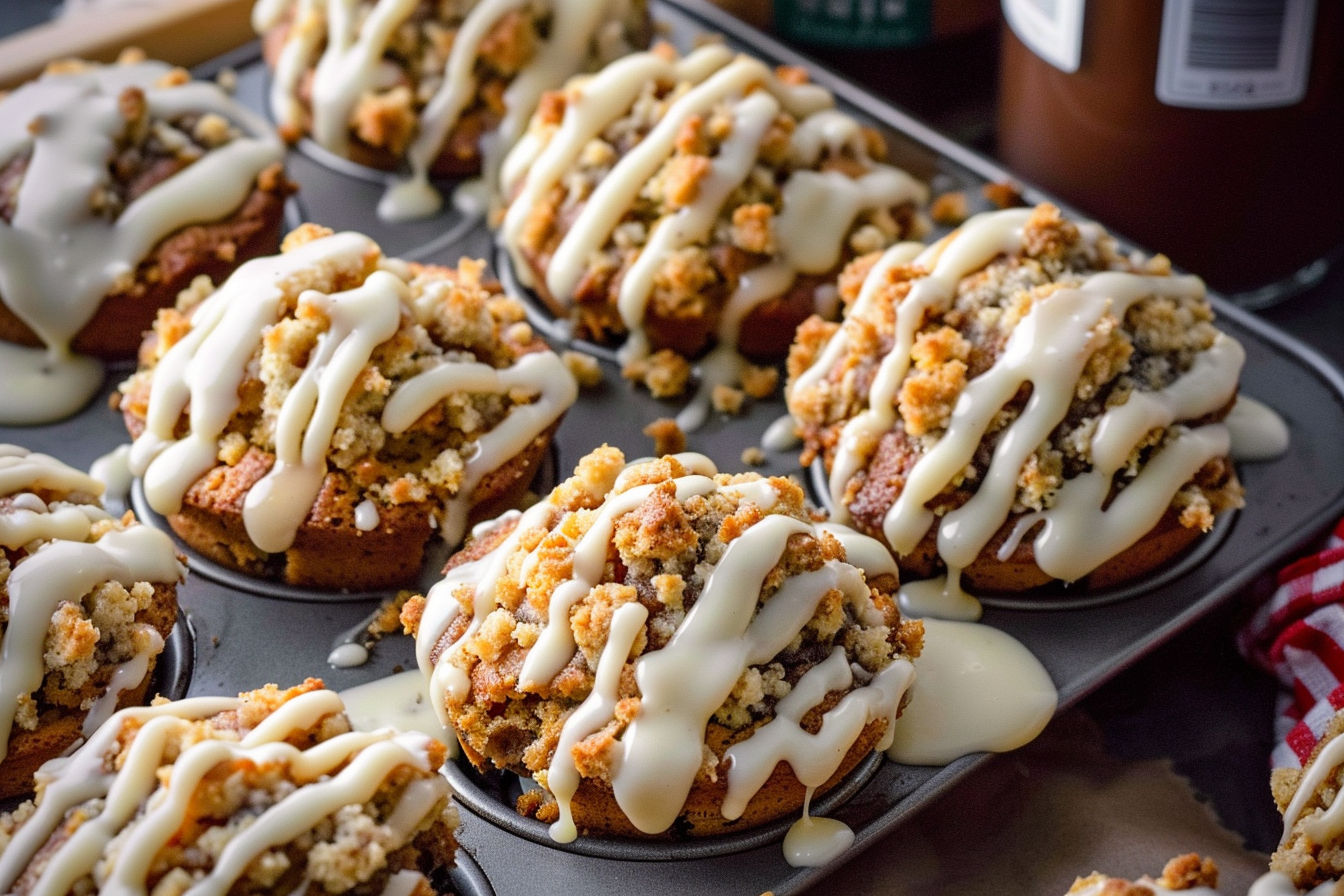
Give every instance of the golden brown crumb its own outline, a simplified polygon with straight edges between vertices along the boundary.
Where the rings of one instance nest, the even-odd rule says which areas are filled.
[[[968,216],[968,203],[965,193],[961,191],[952,191],[938,195],[932,200],[929,211],[931,219],[937,224],[944,226],[956,226],[962,223]]]
[[[668,163],[663,173],[664,202],[673,210],[692,204],[698,194],[699,184],[710,172],[711,161],[708,157],[699,155],[674,156]]]
[[[764,450],[758,446],[753,445],[744,448],[739,458],[743,464],[750,466],[760,466],[765,464],[767,459]]]
[[[740,384],[744,392],[749,396],[756,399],[767,399],[774,393],[779,383],[779,370],[771,366],[760,366],[748,364],[744,366],[740,376]]]
[[[654,455],[676,454],[686,450],[687,442],[686,435],[673,418],[659,418],[650,423],[643,429],[643,433],[654,441]]]
[[[982,188],[982,195],[997,207],[1001,209],[1025,205],[1025,200],[1017,186],[1007,182],[992,182],[985,184]]]
[[[562,361],[581,388],[588,389],[594,388],[602,383],[602,372],[599,362],[593,357],[585,353],[572,350],[564,350],[561,355]]]
[[[1190,853],[1171,859],[1164,868],[1159,883],[1169,889],[1192,889],[1196,887],[1215,888],[1218,884],[1218,869],[1212,858],[1203,858],[1196,854]]]
[[[679,396],[685,392],[690,382],[692,369],[689,360],[669,349],[662,349],[648,357],[630,362],[622,370],[622,376],[642,383],[654,397],[667,398]]]
[[[722,414],[737,415],[742,412],[746,396],[742,390],[723,384],[716,384],[713,388],[711,396],[711,403],[714,409]]]
[[[732,214],[732,243],[745,251],[760,254],[771,254],[777,249],[771,222],[774,212],[767,203],[754,203],[737,207]]]
[[[1091,896],[1155,896],[1157,892],[1186,891],[1202,888],[1212,889],[1217,887],[1218,870],[1214,861],[1191,853],[1171,859],[1166,865],[1160,878],[1156,881],[1146,875],[1133,881],[1096,872],[1075,881],[1067,893],[1074,894],[1087,893]]]

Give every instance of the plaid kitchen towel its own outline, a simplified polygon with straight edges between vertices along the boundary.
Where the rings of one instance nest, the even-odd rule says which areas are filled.
[[[1277,586],[1267,603],[1261,607],[1241,633],[1241,652],[1273,672],[1283,687],[1275,723],[1276,744],[1271,757],[1274,767],[1299,767],[1308,759],[1326,723],[1344,706],[1344,520],[1340,521],[1321,550],[1286,566],[1278,573]]]

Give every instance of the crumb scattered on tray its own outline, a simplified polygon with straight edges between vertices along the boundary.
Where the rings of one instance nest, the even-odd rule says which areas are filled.
[[[673,418],[659,418],[650,423],[643,429],[643,433],[654,441],[654,454],[658,456],[679,453],[686,450],[687,441],[685,434]]]
[[[1001,209],[1024,206],[1026,203],[1020,191],[1016,185],[1005,182],[993,182],[985,184],[982,190],[982,195],[997,207]]]
[[[599,363],[595,358],[590,355],[572,350],[567,350],[561,353],[561,360],[582,389],[593,389],[602,383],[602,374]]]
[[[930,216],[935,223],[944,226],[956,226],[962,223],[968,216],[968,203],[965,193],[961,191],[952,191],[938,195],[933,200],[929,208]]]

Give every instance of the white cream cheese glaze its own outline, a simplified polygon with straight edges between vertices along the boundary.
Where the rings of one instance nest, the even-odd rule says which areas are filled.
[[[936,525],[938,552],[950,570],[945,580],[924,590],[946,593],[948,599],[902,605],[908,612],[978,619],[979,604],[959,589],[959,571],[972,562],[1010,515],[1023,462],[1064,417],[1103,316],[1121,319],[1132,304],[1148,296],[1202,297],[1204,284],[1192,276],[1153,276],[1109,270],[1090,276],[1079,287],[1060,289],[1035,302],[1010,335],[1000,358],[986,371],[968,382],[954,407],[945,435],[916,462],[882,524],[884,538],[899,556],[912,551],[932,525]],[[1222,422],[1189,427],[1178,424],[1217,411],[1234,397],[1245,350],[1233,338],[1220,333],[1212,347],[1197,358],[1191,368],[1162,390],[1132,393],[1128,401],[1103,413],[1091,443],[1092,469],[1063,483],[1050,507],[1022,518],[1005,552],[1031,533],[1036,562],[1049,576],[1068,581],[1078,579],[1139,539],[1157,523],[1176,493],[1207,461],[1229,454],[1230,436]],[[947,311],[960,281],[1001,254],[1020,252],[1030,208],[976,215],[948,237],[922,251],[907,243],[891,248],[870,271],[849,316],[861,318],[880,297],[887,271],[906,263],[926,270],[895,309],[895,333],[866,393],[863,408],[841,430],[828,480],[834,515],[846,521],[844,494],[849,482],[863,468],[882,435],[895,425],[897,393],[910,364],[915,335],[927,315]],[[1000,438],[986,474],[970,502],[939,518],[925,505],[967,467],[994,417],[1026,382],[1033,388],[1027,406]],[[1150,429],[1177,424],[1179,431],[1108,504],[1113,477]],[[841,326],[810,367],[789,386],[791,392],[815,386],[846,350],[850,334]]]
[[[1304,891],[1296,887],[1288,876],[1280,872],[1270,871],[1255,880],[1247,892],[1247,896],[1332,896],[1336,891],[1338,881],[1330,880]]]
[[[422,774],[405,787],[385,824],[402,843],[407,841],[449,794],[449,785],[430,767],[428,737],[418,733],[398,733],[390,729],[338,734],[301,750],[285,740],[314,727],[321,719],[342,711],[341,699],[332,691],[314,690],[289,699],[237,741],[202,739],[189,744],[173,759],[171,776],[157,774],[170,758],[164,751],[188,723],[240,707],[237,698],[204,697],[119,711],[74,755],[48,763],[41,771],[43,791],[35,813],[19,828],[0,860],[0,890],[10,888],[68,811],[90,800],[102,800],[101,809],[57,844],[32,892],[36,894],[64,894],[80,878],[97,873],[102,893],[145,893],[151,861],[181,827],[205,776],[221,763],[275,764],[288,769],[298,785],[227,843],[210,872],[194,883],[191,892],[224,894],[261,852],[294,839],[343,806],[369,801],[393,770],[406,765]],[[133,741],[123,749],[117,770],[105,765],[128,725],[136,729]],[[114,860],[105,863],[105,851],[116,837]]]
[[[164,237],[186,225],[222,218],[240,205],[253,188],[259,171],[282,159],[283,148],[265,121],[207,82],[158,86],[172,68],[164,63],[146,62],[48,73],[0,98],[0,161],[28,155],[28,167],[19,190],[12,220],[0,223],[0,295],[9,309],[44,341],[45,350],[0,345],[0,360],[11,379],[0,397],[0,422],[11,424],[49,422],[77,411],[102,382],[101,364],[71,354],[70,341],[93,316],[102,298],[116,287]],[[142,90],[151,116],[169,118],[193,112],[219,114],[244,133],[213,150],[133,200],[113,221],[92,212],[91,195],[110,182],[109,162],[125,120],[117,105],[122,90],[132,87]]]
[[[909,701],[895,725],[893,742],[886,753],[891,760],[909,765],[944,765],[962,756],[981,751],[1006,752],[1030,742],[1045,728],[1056,708],[1059,696],[1047,671],[1030,651],[1014,638],[999,630],[983,624],[924,618],[924,647],[915,662],[917,679]]]
[[[379,264],[357,287],[332,294],[306,289],[299,301],[330,320],[299,379],[284,400],[274,431],[276,464],[247,494],[242,512],[250,539],[263,551],[286,551],[323,484],[337,414],[375,348],[396,333],[404,317],[417,318],[404,263],[382,257],[370,238],[350,232],[322,236],[283,254],[246,263],[192,312],[191,330],[159,359],[153,377],[144,432],[132,443],[130,470],[143,478],[146,500],[158,514],[176,514],[188,487],[217,463],[218,442],[239,403],[238,388],[269,327],[279,317],[287,280],[306,268],[334,268],[358,275],[371,257]],[[382,425],[391,434],[406,430],[424,412],[453,392],[525,393],[535,400],[514,406],[503,420],[478,440],[453,499],[437,510],[440,535],[452,544],[462,539],[475,486],[492,470],[521,451],[563,413],[577,396],[577,385],[553,351],[527,353],[505,369],[444,356],[441,362],[400,383],[388,397],[382,413]],[[358,513],[356,523],[377,526],[377,511],[371,507]],[[184,412],[191,425],[179,435],[177,427]]]
[[[1232,456],[1238,461],[1257,462],[1277,459],[1285,453],[1291,440],[1288,424],[1274,409],[1265,403],[1241,393],[1225,421],[1230,431]]]
[[[142,524],[109,531],[94,540],[93,527],[112,518],[97,504],[62,500],[62,496],[81,495],[91,501],[103,490],[96,480],[48,456],[7,444],[0,447],[0,548],[32,552],[13,565],[5,584],[8,595],[8,617],[0,642],[0,761],[7,754],[20,702],[41,689],[45,673],[44,653],[48,628],[57,609],[63,602],[78,602],[101,582],[116,581],[129,589],[138,582],[177,583],[186,574],[168,536]],[[158,632],[146,623],[134,626],[140,648],[114,670],[104,692],[87,708],[86,734],[114,709],[120,692],[142,684],[152,659],[162,651],[164,643]],[[36,490],[57,495],[48,502],[37,496]]]

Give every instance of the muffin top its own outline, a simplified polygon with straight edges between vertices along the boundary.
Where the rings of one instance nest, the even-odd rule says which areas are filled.
[[[189,486],[218,464],[234,465],[252,450],[272,456],[275,462],[248,493],[243,514],[250,540],[265,552],[286,550],[331,471],[338,474],[359,510],[356,525],[376,526],[380,508],[414,504],[426,509],[449,544],[461,540],[478,482],[548,429],[574,401],[578,387],[560,359],[531,334],[521,307],[481,279],[483,264],[465,260],[454,270],[387,259],[368,237],[305,225],[287,237],[281,255],[248,262],[216,290],[203,278],[180,298],[179,308],[161,312],[137,373],[122,385],[121,407],[139,433],[131,448],[131,468],[144,478],[146,499],[162,515],[176,513]]]
[[[628,465],[615,448],[591,452],[547,499],[481,535],[425,598],[409,601],[402,618],[417,634],[418,659],[430,682],[431,702],[455,728],[469,758],[534,777],[560,801],[561,823],[580,777],[605,781],[636,828],[659,833],[673,824],[693,785],[727,775],[723,817],[735,819],[779,761],[790,761],[800,779],[816,777],[798,766],[804,754],[838,763],[859,732],[822,721],[816,707],[839,696],[861,721],[894,721],[922,640],[919,624],[902,621],[891,596],[896,567],[872,540],[816,525],[792,479],[719,474],[702,455],[677,455]],[[846,543],[873,545],[875,587],[846,557]]]
[[[325,0],[262,0],[253,9],[253,25],[259,31],[282,29],[285,42],[274,58],[275,71],[270,98],[271,110],[288,140],[307,132],[320,145],[342,156],[370,159],[387,168],[404,158],[412,175],[385,196],[378,214],[393,220],[431,214],[441,201],[428,182],[428,174],[460,175],[493,165],[521,133],[541,94],[578,71],[589,70],[646,44],[651,30],[644,0],[595,0],[579,3],[532,0],[516,4],[478,0],[358,0],[337,16],[330,15]]]
[[[1240,344],[1216,328],[1201,280],[1172,274],[1166,258],[1125,257],[1099,227],[1069,222],[1051,205],[981,214],[927,249],[909,243],[855,262],[839,281],[848,309],[842,326],[811,319],[800,330],[789,360],[788,404],[806,444],[802,462],[824,458],[835,514],[887,542],[900,555],[910,554],[933,527],[939,553],[949,570],[967,567],[1008,520],[1017,520],[1005,552],[1039,527],[1032,544],[1037,565],[1055,579],[1076,580],[1146,533],[1171,508],[1185,527],[1208,529],[1217,510],[1240,505],[1240,490],[1230,469],[1228,430],[1218,421],[1231,407],[1244,354]]]
[[[1271,777],[1271,792],[1283,820],[1283,835],[1269,863],[1272,870],[1289,878],[1296,887],[1308,889],[1344,878],[1344,856],[1339,847],[1344,838],[1344,801],[1339,799],[1344,769],[1344,713],[1337,713],[1327,723],[1316,746],[1302,768],[1274,768]]]
[[[522,280],[539,287],[555,306],[571,311],[584,336],[601,341],[624,338],[627,360],[664,347],[690,356],[715,343],[734,349],[757,335],[740,331],[750,312],[787,293],[801,277],[827,275],[855,254],[881,249],[923,227],[914,210],[927,198],[926,188],[908,174],[882,162],[886,150],[879,134],[836,109],[833,96],[796,68],[773,69],[759,60],[710,43],[681,58],[666,46],[622,58],[595,75],[575,77],[564,89],[546,94],[524,137],[505,159],[500,186],[508,204],[500,235]],[[808,311],[823,305],[826,287],[819,298],[808,292]],[[698,328],[681,326],[689,319],[701,321]]]
[[[131,53],[114,66],[74,61],[53,64],[45,74],[0,98],[0,293],[5,303],[58,357],[66,354],[71,338],[91,319],[105,293],[131,290],[138,265],[165,236],[187,225],[224,217],[238,207],[255,187],[259,173],[282,160],[283,146],[265,120],[228,97],[216,84],[191,80],[186,71]]]
[[[177,611],[171,597],[156,592],[156,586],[172,588],[186,574],[168,537],[136,522],[130,513],[119,519],[108,514],[99,503],[102,485],[87,475],[47,456],[12,445],[0,445],[0,761],[4,758],[15,733],[36,730],[48,713],[85,714],[84,731],[90,732],[116,709],[119,689],[136,687],[146,676],[150,660],[161,652],[165,643],[155,622],[166,616],[168,628]]]
[[[42,768],[37,799],[0,818],[0,888],[9,893],[78,892],[97,887],[179,894],[192,886],[219,893],[325,892],[381,893],[399,866],[392,860],[424,830],[457,824],[447,782],[438,773],[445,747],[426,735],[382,729],[371,733],[351,731],[340,697],[313,679],[284,691],[272,685],[233,698],[202,697],[119,711],[77,752]],[[451,837],[443,837],[445,855],[434,855],[435,863],[451,863]]]

